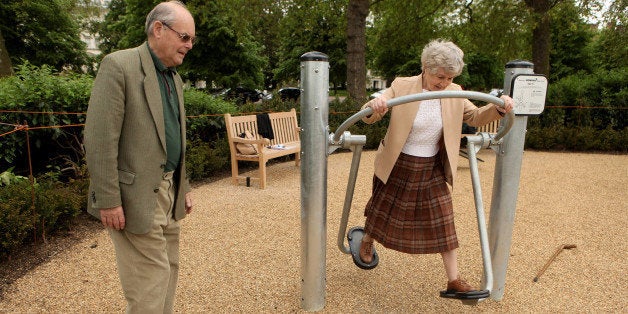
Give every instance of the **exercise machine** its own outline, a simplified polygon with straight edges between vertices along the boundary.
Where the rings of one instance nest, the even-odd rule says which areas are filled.
[[[375,253],[373,263],[365,264],[359,259],[359,244],[364,231],[358,226],[351,228],[347,234],[348,247],[344,240],[362,149],[366,142],[365,135],[353,135],[346,130],[363,117],[372,114],[372,108],[367,108],[353,115],[340,125],[334,133],[330,133],[328,123],[329,61],[325,54],[318,52],[310,52],[301,56],[301,159],[301,277],[302,289],[301,304],[303,309],[309,311],[321,310],[325,305],[326,256],[327,156],[340,148],[352,150],[353,154],[338,238],[338,246],[342,253],[350,254],[358,267],[365,269],[376,267],[379,259]],[[472,136],[467,136],[468,150],[484,270],[481,291],[462,302],[472,304],[489,297],[498,300],[502,298],[514,220],[527,116],[542,113],[548,83],[544,76],[533,74],[533,64],[518,60],[509,62],[506,66],[504,93],[513,97],[516,109],[505,117],[497,134],[480,133]],[[480,148],[490,148],[496,151],[497,156],[490,220],[488,230],[485,221],[476,155]],[[503,106],[503,100],[489,94],[467,91],[437,91],[404,96],[392,99],[386,103],[389,108],[409,102],[440,98],[465,98],[489,102]]]

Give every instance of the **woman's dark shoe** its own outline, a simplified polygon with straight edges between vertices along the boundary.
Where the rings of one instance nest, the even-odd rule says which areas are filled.
[[[373,261],[373,239],[368,236],[369,235],[364,235],[361,242],[359,254],[360,258],[364,263],[369,264]]]

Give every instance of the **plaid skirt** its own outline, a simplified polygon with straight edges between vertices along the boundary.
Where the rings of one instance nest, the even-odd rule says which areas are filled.
[[[372,195],[365,208],[365,232],[385,247],[405,253],[417,254],[438,253],[453,250],[459,246],[455,230],[453,208],[451,193],[445,179],[444,168],[441,161],[440,153],[432,157],[418,157],[401,153],[392,171],[386,184],[374,175]]]

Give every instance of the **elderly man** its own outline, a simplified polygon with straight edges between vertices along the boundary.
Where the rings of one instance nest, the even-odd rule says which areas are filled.
[[[180,220],[192,211],[191,189],[185,172],[185,113],[183,103],[182,80],[175,67],[181,64],[187,52],[192,48],[195,38],[195,24],[192,16],[183,3],[175,0],[158,4],[146,17],[147,42],[135,48],[114,52],[103,59],[94,83],[87,113],[84,142],[90,178],[88,209],[107,228],[115,248],[119,276],[126,300],[128,313],[172,313],[178,276]]]

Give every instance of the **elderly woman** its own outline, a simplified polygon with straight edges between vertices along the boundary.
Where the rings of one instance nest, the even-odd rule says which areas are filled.
[[[367,264],[373,262],[373,240],[381,243],[384,247],[411,254],[441,253],[448,281],[446,290],[441,292],[441,297],[460,298],[470,298],[479,292],[459,276],[456,251],[458,244],[454,223],[453,206],[449,185],[453,185],[457,167],[461,133],[463,121],[472,126],[481,126],[501,117],[513,109],[513,100],[507,96],[500,96],[505,102],[505,108],[490,104],[479,108],[467,99],[436,99],[408,103],[391,108],[390,122],[385,137],[380,143],[375,160],[372,194],[365,208],[366,221],[359,254],[361,261]],[[396,97],[430,91],[458,91],[462,88],[451,81],[461,73],[464,65],[462,50],[451,41],[435,40],[425,46],[421,56],[422,72],[418,76],[396,78],[391,85],[381,96],[366,103],[362,108],[371,107],[374,113],[362,120],[370,124],[379,121],[388,111],[386,101]]]

